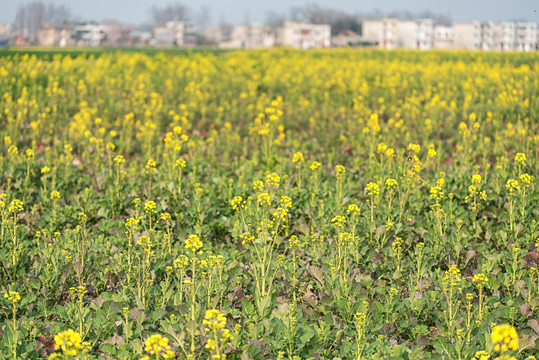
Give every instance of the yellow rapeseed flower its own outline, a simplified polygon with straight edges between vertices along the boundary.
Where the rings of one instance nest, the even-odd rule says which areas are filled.
[[[494,345],[494,350],[500,352],[505,352],[509,350],[518,350],[518,343],[519,345],[518,337],[518,333],[514,327],[508,324],[504,324],[502,325],[498,325],[493,328],[491,335],[491,341]]]

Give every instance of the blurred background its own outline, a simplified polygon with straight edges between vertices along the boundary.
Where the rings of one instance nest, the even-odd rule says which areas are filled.
[[[402,48],[426,50],[431,49],[457,49],[511,51],[536,51],[539,47],[537,1],[434,1],[417,0],[404,2],[393,0],[371,2],[343,0],[313,2],[276,0],[270,3],[241,0],[209,0],[185,2],[126,0],[107,1],[103,0],[89,1],[76,0],[67,2],[49,1],[3,1],[0,7],[0,46],[117,47],[135,47],[148,46],[171,47],[266,48],[282,46],[302,49],[336,47],[376,47],[386,49]]]

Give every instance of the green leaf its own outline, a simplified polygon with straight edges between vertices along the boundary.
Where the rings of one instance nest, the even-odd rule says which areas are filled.
[[[271,303],[272,303],[272,296],[270,295],[268,295],[262,299],[259,304],[259,308],[258,311],[261,318],[265,318],[268,314],[269,315]]]

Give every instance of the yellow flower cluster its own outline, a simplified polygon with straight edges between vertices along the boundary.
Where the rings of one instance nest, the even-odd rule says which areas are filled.
[[[371,182],[369,182],[366,187],[366,189],[365,189],[369,196],[373,197],[377,197],[379,195],[380,189],[378,184]]]
[[[123,156],[121,155],[119,155],[114,158],[114,161],[117,167],[119,167],[123,162],[124,164],[125,160]]]
[[[147,173],[151,174],[155,172],[156,168],[156,161],[155,161],[151,159],[149,160],[148,160],[145,166],[145,169]]]
[[[60,199],[60,193],[56,190],[55,190],[51,192],[50,196],[51,200],[55,200]]]
[[[147,214],[152,214],[156,213],[156,203],[153,201],[147,201],[144,205],[144,209]]]
[[[171,348],[169,344],[169,339],[158,334],[155,334],[146,339],[144,351],[150,355],[146,355],[139,360],[161,359],[171,359],[175,357],[175,355]]]
[[[436,186],[430,188],[430,198],[438,202],[442,200],[444,196],[444,191],[443,187],[445,183],[445,182],[444,178],[438,178]]]
[[[475,184],[480,184],[482,180],[482,179],[481,175],[477,174],[473,174],[475,175],[472,175],[472,183]]]
[[[411,143],[408,145],[408,149],[417,154],[418,153],[419,153],[421,148],[419,144],[415,144]]]
[[[310,166],[311,171],[316,171],[321,167],[321,163],[317,161],[313,161]]]
[[[300,247],[300,241],[298,237],[294,235],[290,237],[289,242],[289,248],[291,249],[295,249]]]
[[[187,164],[185,160],[183,159],[177,159],[175,163],[176,167],[182,169],[180,168],[185,168]]]
[[[514,327],[508,324],[498,325],[493,328],[491,335],[491,341],[494,345],[494,350],[500,352],[506,352],[509,350],[518,350],[518,344],[519,344],[517,331]]]
[[[304,156],[302,152],[298,152],[294,153],[292,161],[294,163],[303,163],[304,161]]]
[[[342,165],[336,165],[336,173],[337,179],[341,179],[344,175],[346,171],[346,168]]]
[[[346,223],[346,218],[343,216],[334,216],[336,217],[332,218],[331,222],[335,228],[339,231],[343,228]]]
[[[259,192],[263,190],[264,188],[264,183],[261,181],[259,180],[257,180],[253,182],[253,190],[257,192]]]
[[[78,355],[79,351],[85,351],[89,350],[89,343],[83,342],[79,333],[71,329],[66,330],[68,331],[61,332],[54,336],[55,348],[57,351],[61,351],[61,353],[54,353],[50,355],[49,359],[59,359],[67,357],[74,357]]]
[[[198,251],[198,249],[202,248],[203,245],[201,240],[200,239],[197,235],[189,235],[187,239],[186,238],[185,248],[188,249],[189,249],[194,253]]]
[[[9,291],[4,294],[4,298],[5,298],[14,305],[16,305],[21,299],[21,297],[19,293],[15,291]]]
[[[525,185],[529,185],[535,181],[535,177],[530,175],[526,173],[522,174],[521,174],[520,178],[521,182]]]
[[[207,310],[202,324],[207,326],[206,331],[209,331],[215,329],[224,329],[226,325],[227,320],[225,316],[219,310],[214,309],[210,310]]]
[[[505,186],[511,195],[512,194],[520,190],[520,187],[518,181],[513,179],[508,179]]]
[[[283,208],[291,208],[292,206],[292,199],[290,197],[286,196],[282,196],[280,200],[280,203]]]
[[[352,204],[348,206],[347,213],[353,215],[351,216],[356,217],[360,214],[360,210],[359,207],[355,204]]]
[[[268,192],[264,192],[258,195],[258,201],[259,205],[264,206],[268,206],[268,208],[271,204],[271,197]]]
[[[385,185],[390,191],[394,189],[397,185],[397,181],[395,179],[389,178],[385,181]]]
[[[456,266],[457,265],[451,265],[449,269],[445,272],[444,283],[445,284],[449,285],[451,287],[455,287],[459,286],[462,282],[461,272],[460,271]]]
[[[487,351],[482,350],[477,352],[476,352],[472,360],[489,360],[490,358],[490,357]]]
[[[12,200],[10,204],[9,203],[8,211],[14,213],[18,213],[23,211],[23,202],[17,199],[13,199],[15,200]]]
[[[235,196],[231,201],[231,205],[234,211],[235,210],[240,210],[245,208],[245,205],[246,203],[241,196]]]
[[[272,214],[274,217],[282,222],[286,221],[287,219],[288,212],[285,208],[281,207],[280,207],[276,209],[275,210],[273,214]]]
[[[273,187],[278,188],[280,184],[280,177],[279,175],[275,173],[270,173],[272,174],[268,174],[266,178],[266,183],[271,187]]]
[[[517,153],[515,157],[515,161],[521,165],[525,166],[526,164],[526,155],[523,153]]]
[[[472,281],[475,285],[479,287],[483,287],[487,282],[488,281],[488,277],[484,274],[477,274],[473,276]]]

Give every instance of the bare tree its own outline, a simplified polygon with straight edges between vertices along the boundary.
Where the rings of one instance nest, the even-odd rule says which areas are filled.
[[[196,25],[198,32],[202,32],[211,22],[211,12],[209,7],[205,6],[201,6],[199,10],[197,11],[196,16]]]
[[[427,10],[415,12],[413,12],[406,10],[395,10],[385,13],[384,13],[379,10],[375,10],[374,12],[368,14],[362,15],[362,18],[379,18],[386,17],[393,18],[401,20],[412,20],[417,19],[428,18],[432,19],[435,24],[450,25],[452,21],[450,15],[446,14],[436,13]]]
[[[35,38],[38,32],[45,24],[49,23],[58,26],[70,21],[72,19],[70,10],[65,5],[60,5],[50,4],[46,7],[42,1],[36,1],[31,3],[20,5],[17,10],[14,21],[14,29],[18,31],[23,35],[30,38]]]
[[[163,7],[154,6],[150,9],[152,21],[154,25],[161,25],[169,21],[187,21],[191,19],[191,10],[186,6],[180,3],[172,3],[174,4],[169,4]]]
[[[359,17],[358,15],[352,15],[344,11],[321,7],[319,4],[311,3],[304,6],[296,7],[291,8],[290,16],[293,21],[301,21],[316,24],[331,24],[332,34],[335,35],[344,30],[351,30],[358,33],[361,29]]]
[[[265,13],[265,24],[272,27],[276,28],[282,26],[286,20],[286,16],[284,14],[275,12],[270,10]]]
[[[46,10],[46,14],[47,22],[52,24],[56,26],[60,26],[65,24],[71,21],[72,17],[70,9],[65,6],[66,5],[61,5],[49,4]]]
[[[219,27],[221,34],[221,41],[226,41],[230,40],[231,34],[232,34],[233,26],[229,23],[223,20],[222,20],[219,25]]]

